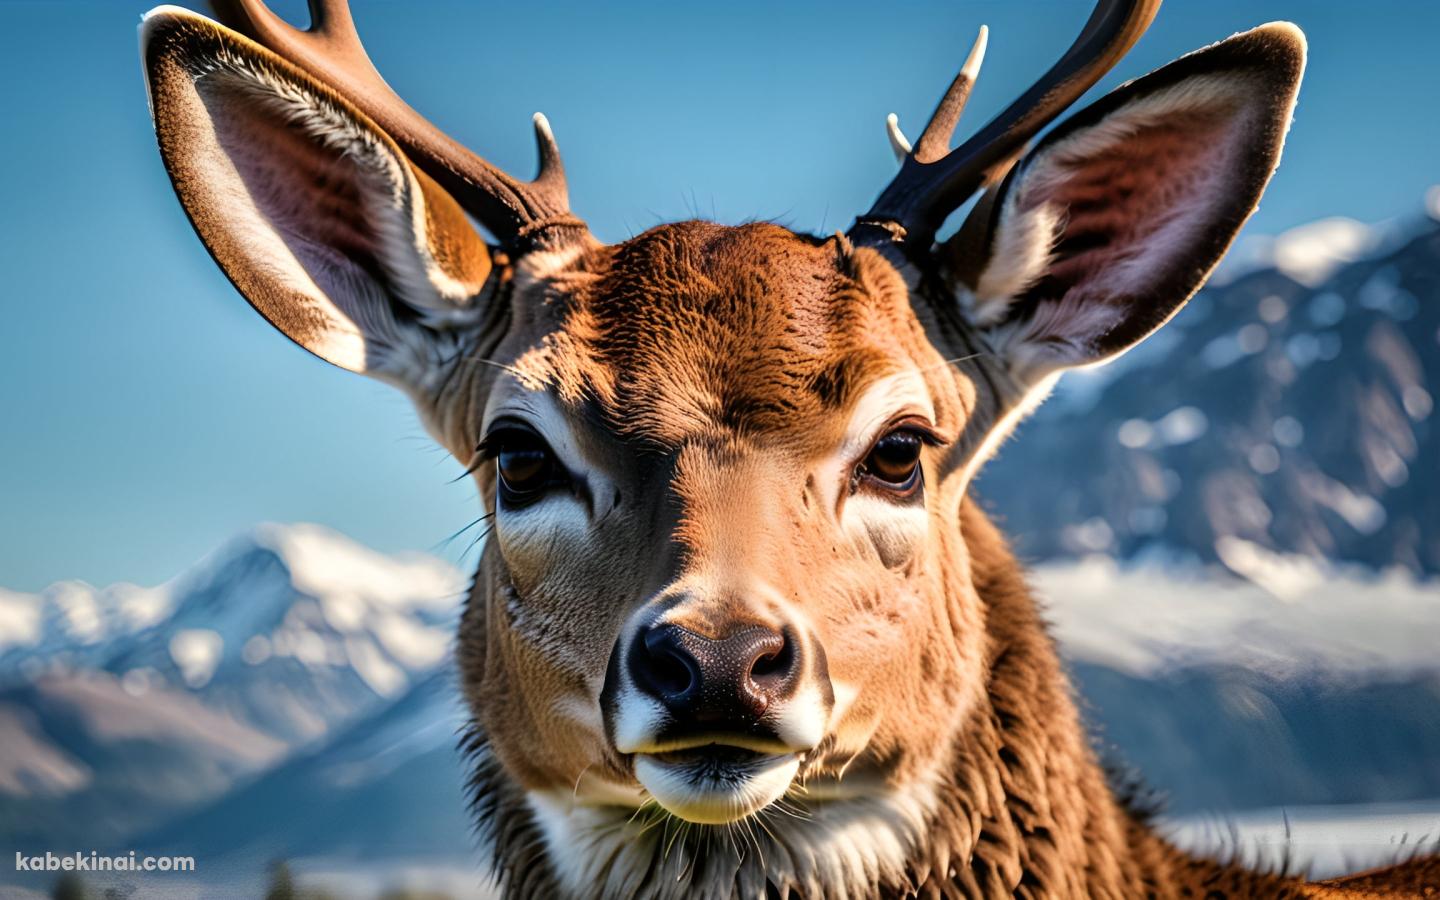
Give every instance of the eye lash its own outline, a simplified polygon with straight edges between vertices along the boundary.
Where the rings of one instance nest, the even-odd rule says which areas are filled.
[[[476,458],[482,462],[494,460],[503,449],[504,439],[507,435],[519,434],[532,435],[538,438],[538,434],[528,426],[513,420],[501,419],[493,423],[489,430],[476,446]]]
[[[947,445],[949,441],[936,432],[929,424],[919,418],[903,418],[893,423],[882,432],[881,436],[898,431],[908,431],[914,434],[926,447],[942,447]]]
[[[857,467],[873,451],[875,444],[888,435],[898,431],[907,431],[914,434],[925,447],[946,447],[952,442],[939,434],[925,420],[913,415],[900,418],[889,423],[879,431],[864,452],[856,462]]]
[[[476,459],[480,461],[489,461],[495,459],[498,455],[500,451],[500,444],[495,433],[491,433],[486,435],[478,444],[475,451]]]

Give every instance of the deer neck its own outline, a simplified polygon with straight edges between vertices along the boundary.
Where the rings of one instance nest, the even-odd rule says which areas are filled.
[[[951,853],[947,882],[968,888],[967,895],[1009,894],[1026,884],[1035,896],[1151,896],[1301,897],[1313,895],[1299,880],[1188,854],[1156,832],[1148,811],[1118,791],[1091,747],[1074,700],[1074,693],[1021,569],[1009,552],[1004,539],[973,502],[966,501],[960,518],[972,559],[974,584],[986,607],[990,662],[985,704],[957,736],[949,808],[937,812],[933,853],[940,857],[947,839],[964,852]]]

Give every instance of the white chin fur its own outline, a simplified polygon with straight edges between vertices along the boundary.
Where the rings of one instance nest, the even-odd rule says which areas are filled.
[[[690,822],[715,825],[735,822],[757,812],[784,795],[798,771],[799,759],[795,754],[768,757],[716,774],[696,772],[697,763],[662,763],[649,755],[640,754],[635,757],[635,776],[659,805],[672,815]]]

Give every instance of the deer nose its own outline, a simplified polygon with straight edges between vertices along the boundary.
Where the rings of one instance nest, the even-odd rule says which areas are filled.
[[[678,726],[696,726],[708,732],[753,732],[773,705],[795,694],[800,678],[800,656],[794,636],[785,631],[759,625],[746,626],[720,639],[710,639],[676,625],[657,623],[645,629],[632,643],[628,666],[635,686],[663,704]]]

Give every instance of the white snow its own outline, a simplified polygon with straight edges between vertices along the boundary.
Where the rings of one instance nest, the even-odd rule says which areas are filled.
[[[453,604],[463,584],[454,568],[431,556],[419,554],[388,556],[369,549],[324,526],[309,524],[278,525],[266,524],[256,528],[255,538],[275,550],[285,560],[296,588],[314,597],[354,596],[376,606],[437,608]]]
[[[1292,869],[1315,878],[1327,878],[1384,865],[1413,853],[1417,843],[1434,848],[1440,833],[1440,801],[1265,809],[1225,815],[1195,815],[1168,820],[1164,827],[1180,846],[1274,868],[1288,859]]]
[[[316,631],[304,628],[287,629],[289,638],[286,643],[292,656],[304,664],[312,668],[327,665],[329,661],[324,637]],[[280,645],[277,640],[277,652]]]
[[[125,687],[137,696],[162,684],[167,676],[192,688],[203,687],[219,676],[227,647],[238,665],[261,666],[276,656],[291,658],[312,669],[351,669],[378,694],[394,694],[415,674],[441,663],[448,650],[465,579],[443,560],[421,554],[383,555],[323,526],[264,524],[230,541],[169,582],[150,588],[121,583],[100,590],[78,581],[58,582],[38,595],[0,591],[0,676],[31,680],[54,667],[100,669],[138,645],[151,647],[160,655],[125,661]],[[215,591],[241,592],[247,602],[214,605]],[[282,566],[265,565],[263,550],[278,556]],[[157,666],[143,675],[134,673],[137,665]]]
[[[34,645],[41,638],[42,612],[38,598],[31,595],[18,593],[0,589],[0,653],[9,647]]]
[[[121,583],[112,586],[104,592],[130,630],[138,630],[158,624],[171,609],[173,597],[165,587],[145,588],[126,583]]]
[[[1304,224],[1275,235],[1245,234],[1228,253],[1209,281],[1216,285],[1224,285],[1254,271],[1272,267],[1307,287],[1316,287],[1345,264],[1373,256],[1392,246],[1406,229],[1402,220],[1389,220],[1369,225],[1346,217],[1331,217]],[[1426,202],[1432,217],[1439,218],[1436,196],[1440,196],[1440,189],[1433,189]]]
[[[1320,473],[1313,472],[1304,474],[1301,480],[1303,489],[1316,502],[1332,510],[1357,532],[1365,535],[1374,534],[1384,526],[1387,517],[1384,506],[1372,496],[1357,493],[1345,484]]]
[[[93,772],[84,762],[71,756],[47,736],[28,711],[9,706],[0,706],[0,745],[6,749],[0,756],[0,793],[11,797],[62,796],[84,789],[93,781]]]
[[[1440,585],[1395,569],[1370,578],[1357,572],[1318,568],[1307,560],[1282,557],[1251,547],[1242,565],[1252,580],[1151,565],[1123,568],[1107,557],[1093,556],[1074,563],[1043,565],[1033,575],[1066,658],[1104,665],[1142,678],[1195,665],[1236,665],[1283,677],[1381,677],[1420,672],[1440,672],[1440,609]],[[1231,547],[1227,564],[1248,552],[1242,543]]]
[[[397,695],[407,682],[406,673],[383,655],[370,638],[361,636],[350,636],[345,639],[345,647],[350,664],[355,670],[378,695],[387,697]]]
[[[1297,602],[1324,582],[1325,575],[1320,565],[1310,557],[1279,554],[1252,542],[1229,535],[1223,535],[1215,541],[1215,553],[1229,569],[1281,600]]]
[[[1128,419],[1117,428],[1117,440],[1125,447],[1139,449],[1154,446],[1173,446],[1188,443],[1201,437],[1209,427],[1208,419],[1202,411],[1193,406],[1182,406],[1171,411],[1152,423],[1142,419]]]
[[[1164,444],[1173,446],[1188,443],[1201,437],[1208,428],[1208,419],[1201,410],[1193,406],[1183,406],[1173,410],[1153,424],[1158,438]]]
[[[1331,217],[1290,229],[1275,238],[1272,247],[1274,264],[1282,273],[1309,287],[1318,286],[1343,264],[1362,258],[1375,247],[1376,238],[1369,226],[1355,220],[1343,217]]]
[[[394,613],[383,614],[373,632],[390,656],[411,669],[426,668],[439,662],[447,652],[451,637],[448,629],[427,627],[413,620]]]
[[[1132,419],[1127,420],[1120,425],[1117,432],[1117,437],[1120,443],[1127,448],[1138,449],[1148,446],[1154,438],[1154,427],[1144,419]]]
[[[350,593],[338,593],[334,594],[321,594],[320,599],[321,611],[327,623],[334,629],[341,632],[349,632],[359,630],[364,626],[368,610],[368,605],[363,597]]]
[[[51,586],[46,592],[50,600],[63,614],[69,632],[79,643],[86,644],[95,643],[103,637],[103,620],[94,589],[80,582],[64,581]]]
[[[210,629],[184,629],[176,632],[170,640],[169,651],[187,685],[193,688],[203,687],[212,677],[220,661],[224,643],[220,634]]]

